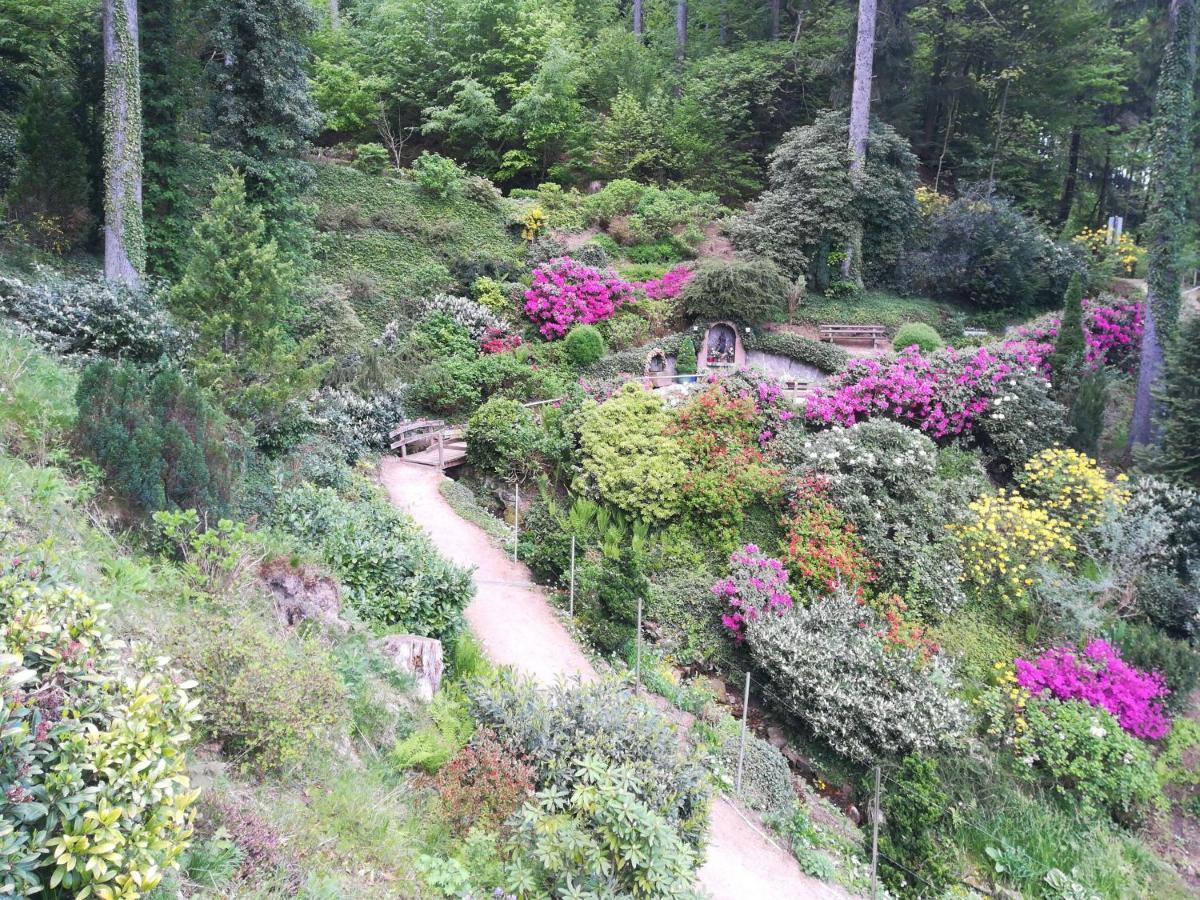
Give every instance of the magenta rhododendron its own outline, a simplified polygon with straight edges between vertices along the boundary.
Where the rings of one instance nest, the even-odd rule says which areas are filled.
[[[549,340],[560,338],[576,324],[590,324],[610,318],[620,306],[633,298],[633,285],[608,272],[602,273],[569,257],[559,257],[535,269],[530,289],[525,292],[525,312],[532,322],[538,325],[542,335]]]
[[[1108,711],[1117,719],[1123,729],[1136,737],[1153,740],[1163,737],[1170,729],[1169,720],[1161,704],[1156,701],[1169,693],[1161,674],[1143,672],[1123,660],[1117,650],[1103,640],[1098,639],[1090,642],[1081,654],[1071,647],[1059,647],[1048,650],[1032,662],[1022,659],[1014,660],[1018,683],[1035,695],[1045,692],[1060,700],[1079,700]]]
[[[722,616],[723,623],[739,641],[743,640],[747,623],[768,612],[781,614],[792,607],[793,601],[788,591],[788,574],[782,562],[765,554],[754,544],[748,544],[730,556],[731,571],[730,576],[716,583],[711,590],[718,597],[726,600],[731,610]]]
[[[1044,373],[1044,357],[1050,346],[1032,341],[1011,341],[998,351],[984,346],[966,352],[948,348],[926,357],[914,345],[890,360],[863,359],[852,362],[842,374],[832,378],[808,400],[805,416],[811,422],[847,426],[876,416],[892,418],[917,427],[937,439],[968,433],[996,396],[1002,395],[1005,380]]]
[[[641,291],[650,299],[672,299],[678,296],[684,286],[693,276],[693,270],[686,266],[677,266],[664,274],[661,278],[632,283],[633,287]]]
[[[1144,327],[1142,302],[1118,298],[1105,302],[1083,299],[1084,315],[1085,363],[1089,369],[1104,365],[1113,366],[1127,372],[1132,372],[1136,363],[1137,353]],[[1039,326],[1023,326],[1015,331],[1022,340],[1051,345],[1059,333],[1060,317],[1052,317]]]

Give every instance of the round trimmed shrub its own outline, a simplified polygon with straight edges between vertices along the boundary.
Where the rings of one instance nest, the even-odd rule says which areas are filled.
[[[681,292],[683,306],[688,316],[700,320],[730,319],[750,324],[773,319],[784,309],[791,283],[769,259],[756,259],[749,261],[731,260],[714,260],[702,262]]]
[[[574,326],[565,339],[565,350],[570,359],[578,366],[584,366],[592,364],[602,358],[606,350],[603,337],[598,329],[592,325],[583,324]]]
[[[506,479],[519,475],[536,465],[542,446],[542,435],[532,412],[518,401],[502,397],[492,397],[480,407],[469,420],[467,432],[468,457],[471,462],[485,471]]]
[[[893,350],[900,351],[915,344],[922,352],[927,353],[937,350],[944,346],[942,338],[933,327],[925,323],[906,323],[899,328],[893,340]]]

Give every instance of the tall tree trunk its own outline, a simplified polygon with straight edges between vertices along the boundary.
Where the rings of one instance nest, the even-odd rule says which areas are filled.
[[[633,16],[633,33],[640,39],[643,34],[643,0],[633,0],[632,14]]]
[[[136,285],[145,269],[145,236],[142,212],[142,127],[137,0],[103,0],[102,19],[104,66],[104,110],[105,246],[104,273],[107,280]]]
[[[1076,124],[1072,129],[1070,137],[1067,168],[1057,214],[1056,223],[1060,226],[1064,225],[1069,218],[1074,201],[1076,192],[1082,135],[1080,126]]]
[[[340,15],[339,0],[329,0],[330,26],[331,30],[336,31],[340,28]]]
[[[1157,427],[1158,401],[1155,395],[1162,372],[1165,346],[1173,339],[1179,317],[1181,273],[1179,267],[1181,237],[1186,233],[1187,198],[1193,159],[1192,129],[1195,98],[1197,21],[1196,0],[1171,0],[1168,23],[1169,36],[1159,77],[1152,131],[1150,194],[1145,228],[1148,238],[1147,293],[1139,370],[1130,433],[1130,445],[1157,445],[1159,436]]]
[[[781,14],[781,8],[782,0],[770,0],[769,7],[769,38],[773,41],[778,40],[780,34]]]
[[[861,183],[866,157],[868,132],[869,128],[876,18],[877,14],[877,0],[859,0],[854,74],[849,125],[849,147],[850,153],[849,172],[852,182]],[[842,268],[844,278],[861,272],[861,228],[857,228],[855,236],[851,239]],[[861,284],[861,274],[855,277]]]
[[[727,0],[722,0],[720,5],[718,17],[719,33],[719,46],[726,47],[729,45],[729,17]]]
[[[1108,196],[1109,183],[1111,179],[1111,145],[1106,147],[1104,161],[1100,176],[1096,203],[1092,219],[1094,227],[1098,227],[1100,223],[1105,221]]]
[[[686,57],[688,30],[688,9],[687,0],[677,0],[676,10],[675,33],[676,40],[675,53],[675,60],[677,72],[676,84],[673,91],[676,98],[682,94],[683,73]]]

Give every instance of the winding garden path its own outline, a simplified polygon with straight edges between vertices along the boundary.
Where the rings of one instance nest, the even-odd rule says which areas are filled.
[[[543,592],[532,583],[528,569],[495,546],[483,530],[458,516],[437,489],[444,476],[436,469],[413,465],[390,456],[381,462],[381,479],[393,503],[426,529],[440,553],[455,563],[475,570],[476,596],[465,612],[468,624],[492,661],[518,670],[546,685],[563,676],[596,679],[596,670],[555,615]],[[707,863],[698,871],[700,886],[715,900],[792,900],[848,897],[844,891],[804,875],[793,856],[768,842],[725,797],[716,798],[711,812]]]

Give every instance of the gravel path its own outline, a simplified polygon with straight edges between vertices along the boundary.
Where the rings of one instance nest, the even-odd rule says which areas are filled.
[[[541,590],[532,583],[528,569],[497,548],[480,528],[458,517],[437,489],[444,476],[436,469],[410,464],[389,456],[381,462],[381,479],[395,505],[412,516],[428,533],[443,556],[465,567],[475,569],[476,596],[465,612],[471,629],[494,662],[510,666],[547,685],[564,676],[596,679],[594,668],[555,615]],[[757,832],[730,802],[722,797],[715,799],[710,819],[708,860],[697,873],[701,887],[715,900],[774,900],[847,898],[845,891],[806,876],[790,854],[774,846]]]

